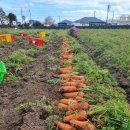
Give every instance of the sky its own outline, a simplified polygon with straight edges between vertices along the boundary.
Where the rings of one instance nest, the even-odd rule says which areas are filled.
[[[0,0],[0,5],[6,13],[7,14],[11,12],[15,14],[16,14],[18,21],[21,21],[21,7],[22,9],[23,14],[26,18],[26,21],[30,19],[29,10],[30,8],[31,14],[31,19],[36,20],[43,22],[46,16],[52,16],[56,21],[57,22],[67,19],[73,21],[74,21],[83,17],[93,17],[94,15],[94,11],[96,11],[96,17],[103,20],[106,20],[107,10],[107,6],[110,2],[111,7],[109,15],[109,19],[112,19],[113,14],[113,10],[115,14],[115,18],[117,18],[123,14],[127,14],[126,15],[130,14],[130,0]]]

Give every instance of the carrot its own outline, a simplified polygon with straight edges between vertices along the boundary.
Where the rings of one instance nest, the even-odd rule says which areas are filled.
[[[82,97],[84,97],[85,94],[83,92],[79,92],[77,96]]]
[[[69,76],[72,78],[78,80],[84,80],[85,82],[85,80],[84,76],[80,76],[74,75],[73,76]]]
[[[60,71],[65,70],[72,70],[72,66],[67,66],[69,67],[61,68],[60,67]]]
[[[70,122],[70,120],[75,119],[75,120],[84,121],[86,119],[87,115],[85,111],[82,111],[76,114],[74,114],[64,117],[64,122]]]
[[[95,130],[95,126],[91,124],[88,124],[88,130]]]
[[[79,85],[75,82],[67,82],[62,85],[66,86],[75,86]]]
[[[68,78],[68,75],[66,74],[60,74],[60,77],[63,78]]]
[[[60,74],[66,74],[70,73],[71,70],[60,70]]]
[[[86,87],[86,84],[80,83],[77,85],[77,88],[82,88]]]
[[[60,103],[62,103],[66,105],[73,104],[73,103],[77,103],[77,101],[72,99],[62,99],[61,98]]]
[[[89,104],[85,102],[86,103],[76,103],[69,106],[68,107],[69,110],[88,110],[89,108]]]
[[[73,119],[70,121],[70,124],[77,126],[83,129],[85,128],[85,130],[88,126],[90,124],[86,121],[80,121]]]
[[[63,96],[67,98],[76,98],[77,96],[82,97],[84,96],[84,93],[82,92],[73,92],[69,93],[64,93]]]
[[[63,84],[67,82],[67,80],[60,80],[60,83]]]
[[[67,111],[65,115],[68,116],[72,114],[72,112],[71,111]]]
[[[65,82],[69,81],[67,82],[75,82],[79,84],[81,83],[85,83],[84,82],[83,80],[78,80],[68,77],[69,78],[65,78],[63,79],[67,81]]]
[[[68,108],[68,106],[62,103],[59,103],[58,106],[59,109],[62,109],[67,110]]]
[[[78,100],[82,100],[83,98],[84,97],[76,96],[75,99]]]
[[[59,128],[62,130],[77,130],[72,126],[70,125],[59,121],[55,121],[55,123],[58,127]]]
[[[58,90],[61,92],[76,92],[77,90],[78,89],[74,86],[64,86],[66,87],[62,87]]]

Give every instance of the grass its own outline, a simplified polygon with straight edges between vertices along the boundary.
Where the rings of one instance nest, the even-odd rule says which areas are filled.
[[[80,37],[82,42],[81,43],[89,49],[88,46],[92,49],[90,53],[95,57],[96,61],[100,62],[100,64],[105,65],[108,69],[115,68],[120,69],[124,75],[128,74],[129,67],[130,63],[130,45],[129,47],[130,39],[129,40],[130,31],[128,30],[104,30],[98,29],[100,30],[93,30],[95,29],[90,30],[86,29],[87,30],[80,30],[79,33],[79,37]]]

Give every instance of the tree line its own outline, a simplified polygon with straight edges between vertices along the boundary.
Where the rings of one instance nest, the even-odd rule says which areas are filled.
[[[8,23],[10,26],[13,25],[13,21],[17,21],[17,18],[15,14],[11,13],[10,12],[7,16],[5,12],[1,7],[0,9],[0,21],[1,25],[5,25],[3,24]]]
[[[1,7],[0,10],[0,23],[1,25],[5,25],[6,22],[6,25],[10,25],[10,26],[14,25],[13,22],[16,22],[17,24],[17,16],[15,14],[11,13],[10,12],[7,16],[5,12]],[[50,16],[48,16],[45,18],[43,23],[39,22],[41,21],[35,20],[29,20],[29,23],[26,23],[25,20],[26,19],[25,16],[22,16],[22,23],[20,24],[24,24],[22,25],[32,23],[33,26],[41,26],[45,25],[46,26],[50,26],[55,24],[55,20]]]

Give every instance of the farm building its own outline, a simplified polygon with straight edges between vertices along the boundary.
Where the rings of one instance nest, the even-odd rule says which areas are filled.
[[[83,18],[82,18],[78,20],[76,20],[73,24],[76,26],[105,26],[106,24],[107,23],[95,17],[85,17]]]
[[[58,27],[66,27],[71,26],[73,22],[68,20],[63,20],[62,22],[58,23]]]

